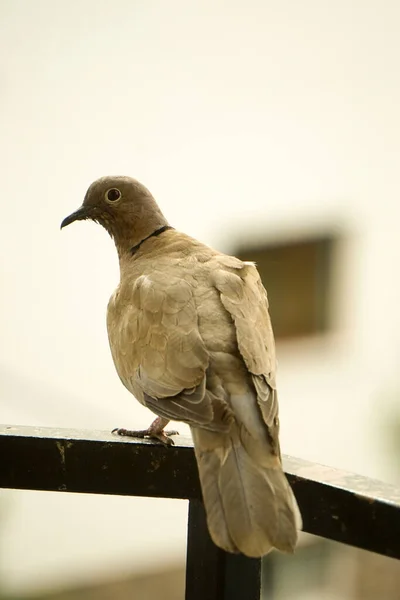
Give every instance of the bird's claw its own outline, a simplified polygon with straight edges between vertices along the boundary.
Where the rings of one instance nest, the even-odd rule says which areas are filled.
[[[174,445],[174,441],[170,437],[174,435],[179,435],[179,431],[163,431],[165,430],[158,431],[151,428],[144,430],[130,430],[123,428],[116,428],[112,430],[112,433],[121,436],[142,439],[146,438],[156,440],[160,442],[164,445],[169,446]]]

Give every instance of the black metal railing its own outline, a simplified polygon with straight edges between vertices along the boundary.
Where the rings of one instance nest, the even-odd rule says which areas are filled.
[[[110,433],[59,429],[5,426],[0,428],[0,487],[5,488],[84,493],[189,499],[189,509],[186,578],[186,600],[260,600],[261,560],[225,553],[213,544],[207,530],[196,464],[191,440],[178,436],[175,446],[167,447],[149,441],[118,438]],[[303,531],[395,558],[400,559],[400,489],[385,483],[290,457],[284,457],[284,467],[298,501],[303,517]]]

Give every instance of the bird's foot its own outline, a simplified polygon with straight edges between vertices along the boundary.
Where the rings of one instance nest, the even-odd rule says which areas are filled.
[[[158,440],[158,441],[167,446],[174,445],[174,441],[170,437],[174,435],[179,435],[179,431],[164,431],[164,428],[168,421],[159,417],[150,425],[148,429],[142,430],[131,430],[123,428],[116,428],[111,432],[121,436],[137,438],[142,439],[146,438]]]

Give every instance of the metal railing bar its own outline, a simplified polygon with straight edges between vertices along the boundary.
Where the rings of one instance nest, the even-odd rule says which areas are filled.
[[[150,441],[122,439],[105,432],[9,426],[2,426],[0,430],[0,487],[7,488],[175,498],[202,499],[191,439],[177,437],[175,446],[166,448]],[[292,457],[284,457],[284,467],[299,503],[303,518],[303,531],[400,559],[400,490],[392,485]]]
[[[204,508],[201,502],[197,500],[189,500],[188,533],[186,575],[186,593],[185,600],[259,600],[261,585],[261,559],[248,558],[243,555],[238,555],[226,553],[215,546],[210,537],[207,526]]]

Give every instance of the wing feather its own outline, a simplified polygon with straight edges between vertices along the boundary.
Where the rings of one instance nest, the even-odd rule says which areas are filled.
[[[138,277],[127,294],[129,302],[120,297],[116,300],[111,299],[108,312],[108,327],[111,349],[118,372],[125,386],[131,391],[147,406],[157,414],[167,418],[205,426],[210,425],[214,420],[213,398],[206,389],[206,373],[209,363],[209,355],[198,329],[198,321],[192,285],[184,279],[169,272],[154,270],[149,274]],[[219,425],[214,423],[213,428],[224,428],[223,419],[219,419]]]
[[[267,425],[273,448],[279,451],[278,432],[279,425],[278,418],[278,405],[276,389],[276,366],[275,343],[268,308],[268,301],[266,291],[262,284],[257,270],[252,263],[241,263],[241,268],[227,268],[223,263],[221,268],[215,270],[213,274],[213,283],[220,293],[221,302],[232,318],[235,326],[238,348],[247,368],[251,375],[257,395],[257,400],[264,421]]]

